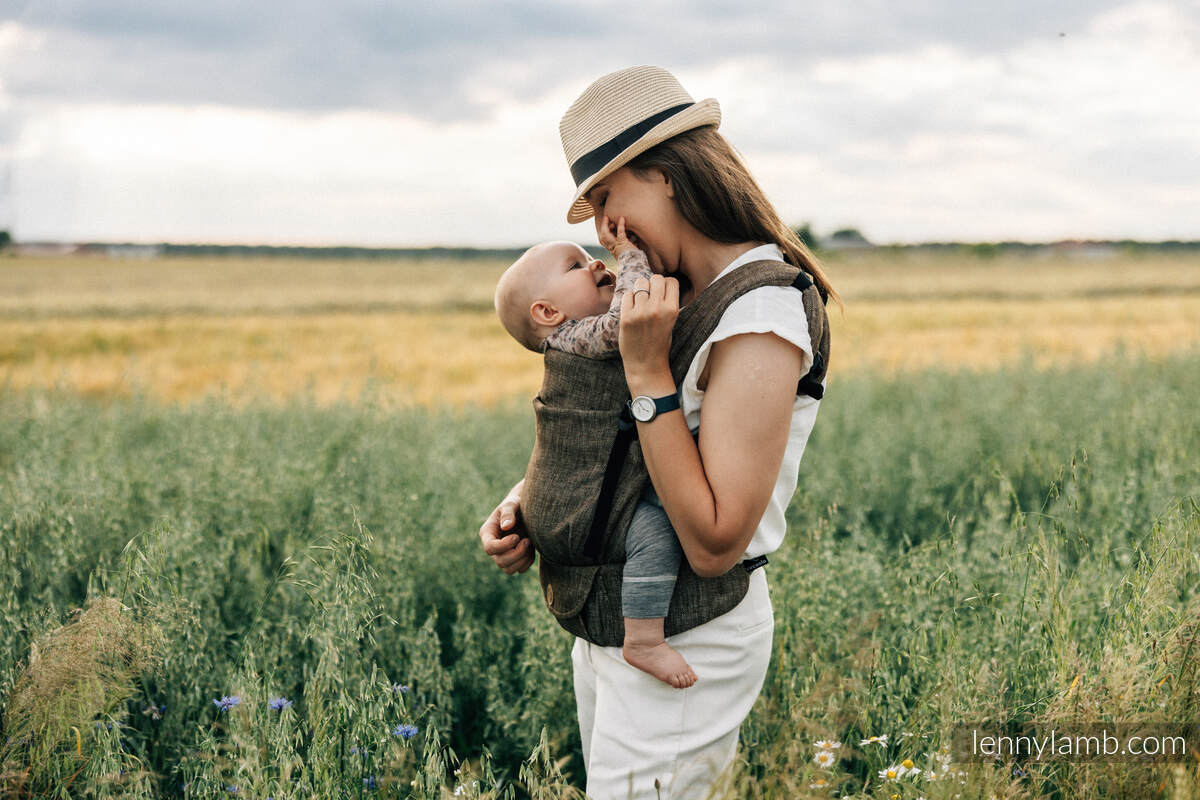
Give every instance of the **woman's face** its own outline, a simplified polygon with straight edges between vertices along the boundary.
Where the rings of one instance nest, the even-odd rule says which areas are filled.
[[[585,195],[595,211],[595,222],[598,227],[607,215],[613,234],[618,219],[624,216],[626,234],[632,242],[645,252],[653,272],[667,275],[679,269],[680,238],[685,222],[675,206],[673,187],[662,171],[654,170],[641,177],[629,167],[622,167],[599,182]]]

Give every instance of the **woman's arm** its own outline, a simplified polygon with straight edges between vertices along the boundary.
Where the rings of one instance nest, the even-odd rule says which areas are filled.
[[[534,563],[534,553],[530,539],[517,528],[517,516],[519,512],[520,494],[523,489],[524,479],[521,479],[510,491],[504,500],[494,509],[481,527],[479,534],[485,553],[491,557],[496,564],[508,574],[524,572]]]
[[[700,576],[721,575],[740,560],[767,507],[782,462],[803,357],[800,348],[770,333],[738,335],[715,343],[710,352],[698,447],[691,437],[682,413],[667,413],[647,423],[638,423],[638,431],[649,474],[693,570]],[[622,353],[630,393],[658,397],[676,391],[666,355],[677,303],[677,286],[672,293],[669,280],[659,287],[660,275],[650,280],[651,295],[642,294],[635,305],[630,299],[622,310]]]

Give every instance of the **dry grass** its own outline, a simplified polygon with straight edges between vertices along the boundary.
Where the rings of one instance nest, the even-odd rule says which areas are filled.
[[[293,258],[166,257],[152,260],[110,260],[99,257],[25,258],[0,259],[0,317],[135,316],[194,312],[227,315],[254,313],[300,313],[336,310],[376,310],[465,309],[491,311],[494,284],[508,262],[489,260],[324,260]]]
[[[509,340],[491,313],[491,291],[504,263],[439,261],[310,261],[295,259],[169,259],[122,262],[88,258],[0,260],[0,381],[12,388],[59,386],[100,398],[139,390],[164,401],[185,402],[220,391],[235,403],[255,398],[283,399],[307,390],[321,404],[358,397],[370,381],[385,403],[400,405],[490,405],[535,393],[541,377],[541,361]],[[1162,256],[1085,261],[1061,258],[993,259],[875,253],[831,261],[828,267],[848,303],[844,316],[834,312],[834,373],[864,371],[888,374],[930,367],[985,369],[1029,361],[1034,368],[1104,359],[1123,349],[1153,357],[1195,348],[1200,341],[1200,259]]]
[[[157,628],[134,619],[115,597],[95,598],[74,620],[50,632],[31,648],[27,663],[8,697],[2,725],[7,738],[0,750],[0,796],[24,797],[52,784],[66,787],[83,768],[91,754],[84,755],[85,736],[90,745],[92,727],[98,717],[115,712],[135,692],[134,679],[153,667],[160,657],[161,643]]]

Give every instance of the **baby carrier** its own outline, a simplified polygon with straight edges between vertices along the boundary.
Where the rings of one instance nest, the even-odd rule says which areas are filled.
[[[548,348],[542,389],[534,400],[537,436],[526,474],[520,509],[524,525],[540,558],[539,576],[545,602],[563,629],[603,647],[623,644],[624,632],[620,600],[626,533],[648,477],[636,427],[626,403],[629,396],[620,359],[593,359]],[[796,393],[821,398],[829,354],[829,334],[823,296],[807,273],[776,260],[747,263],[712,283],[678,313],[668,359],[677,387],[702,344],[710,336],[728,304],[746,292],[762,286],[792,286],[801,292],[814,353],[814,365],[800,381]],[[740,563],[721,576],[701,579],[683,558],[664,627],[670,637],[732,610],[748,592],[750,571],[766,558]]]

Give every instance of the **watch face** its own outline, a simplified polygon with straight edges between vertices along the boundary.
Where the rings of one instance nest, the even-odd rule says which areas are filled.
[[[633,398],[631,402],[632,413],[636,421],[646,422],[654,418],[656,412],[656,408],[653,400],[647,396],[644,395]]]

